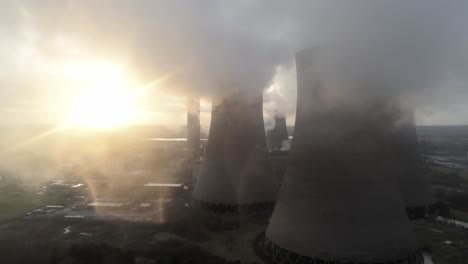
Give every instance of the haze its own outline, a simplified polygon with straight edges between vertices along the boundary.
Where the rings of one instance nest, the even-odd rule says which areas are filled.
[[[359,43],[371,48],[383,46],[393,54],[412,54],[418,61],[409,61],[404,57],[382,56],[383,60],[392,59],[401,71],[396,77],[409,81],[400,86],[411,95],[411,103],[416,106],[417,124],[465,124],[468,111],[466,82],[467,56],[467,4],[461,1],[420,1],[410,1],[234,1],[3,1],[0,5],[0,97],[2,101],[0,120],[1,124],[20,123],[74,124],[92,126],[98,123],[102,126],[129,124],[184,124],[184,96],[188,93],[200,95],[209,102],[211,96],[235,89],[265,90],[265,115],[268,120],[276,113],[286,115],[289,124],[294,122],[295,100],[295,73],[293,54],[297,49],[325,44],[337,40],[342,43]]]

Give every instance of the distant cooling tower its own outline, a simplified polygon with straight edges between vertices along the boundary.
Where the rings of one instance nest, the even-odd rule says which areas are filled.
[[[401,111],[400,120],[394,126],[395,140],[394,144],[395,154],[395,166],[397,173],[400,188],[406,207],[408,215],[411,219],[424,217],[429,212],[428,208],[433,202],[428,180],[424,170],[418,146],[418,142],[413,111],[405,109]]]
[[[199,158],[200,154],[200,99],[197,97],[189,97],[187,100],[187,148],[193,152],[195,158]]]
[[[284,149],[284,142],[288,140],[289,137],[287,129],[286,120],[284,116],[277,116],[279,115],[275,116],[275,124],[274,128],[268,131],[267,136],[268,142],[271,150],[279,150]]]
[[[362,93],[361,82],[342,73],[348,73],[346,66],[328,59],[329,54],[306,50],[296,54],[298,92],[297,110],[294,137],[290,152],[288,168],[262,245],[264,254],[277,263],[417,263],[422,260],[416,253],[416,245],[411,226],[406,214],[403,201],[399,193],[397,180],[391,169],[391,133],[395,115],[392,104],[387,99],[375,94]]]
[[[277,193],[277,188],[269,159],[263,121],[262,106],[262,101],[261,97],[254,100],[248,99],[238,94],[237,95],[225,98],[213,104],[212,116],[209,137],[200,175],[193,192],[194,201],[200,208],[219,215],[244,213],[248,214],[272,209]]]

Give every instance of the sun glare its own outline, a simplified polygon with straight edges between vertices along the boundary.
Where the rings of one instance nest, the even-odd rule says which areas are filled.
[[[105,129],[128,125],[135,122],[138,115],[138,111],[136,99],[140,94],[134,86],[126,72],[116,65],[110,64],[93,64],[95,65],[82,66],[75,68],[71,73],[82,81],[84,87],[80,87],[80,92],[76,100],[72,105],[72,109],[67,121],[67,125],[87,128],[94,128]]]

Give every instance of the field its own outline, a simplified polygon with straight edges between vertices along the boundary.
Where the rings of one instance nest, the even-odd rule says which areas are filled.
[[[15,217],[52,202],[54,201],[51,199],[44,199],[42,195],[38,195],[32,190],[20,190],[13,192],[9,191],[7,192],[1,189],[0,190],[0,221]]]
[[[456,226],[436,222],[432,220],[420,220],[415,223],[415,228],[417,239],[419,240],[419,244],[422,249],[428,251],[432,256],[434,263],[441,264],[465,264],[468,257],[468,247],[467,230]]]

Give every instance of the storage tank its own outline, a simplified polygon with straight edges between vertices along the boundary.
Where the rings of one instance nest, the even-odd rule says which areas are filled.
[[[296,120],[293,140],[290,152],[287,170],[262,246],[264,254],[276,263],[414,263],[422,261],[416,250],[416,244],[411,225],[406,215],[404,203],[399,192],[398,181],[392,169],[392,128],[398,115],[392,99],[370,88],[378,84],[378,79],[362,79],[363,74],[353,66],[354,60],[348,60],[344,51],[340,49],[323,49],[319,48],[297,52],[296,59],[298,94]]]
[[[236,93],[213,102],[211,123],[208,141],[200,174],[193,191],[193,198],[195,203],[199,208],[220,215],[243,213],[248,214],[272,210],[277,192],[277,187],[268,156],[268,151],[263,120],[262,99],[261,95],[251,98],[241,93]]]

